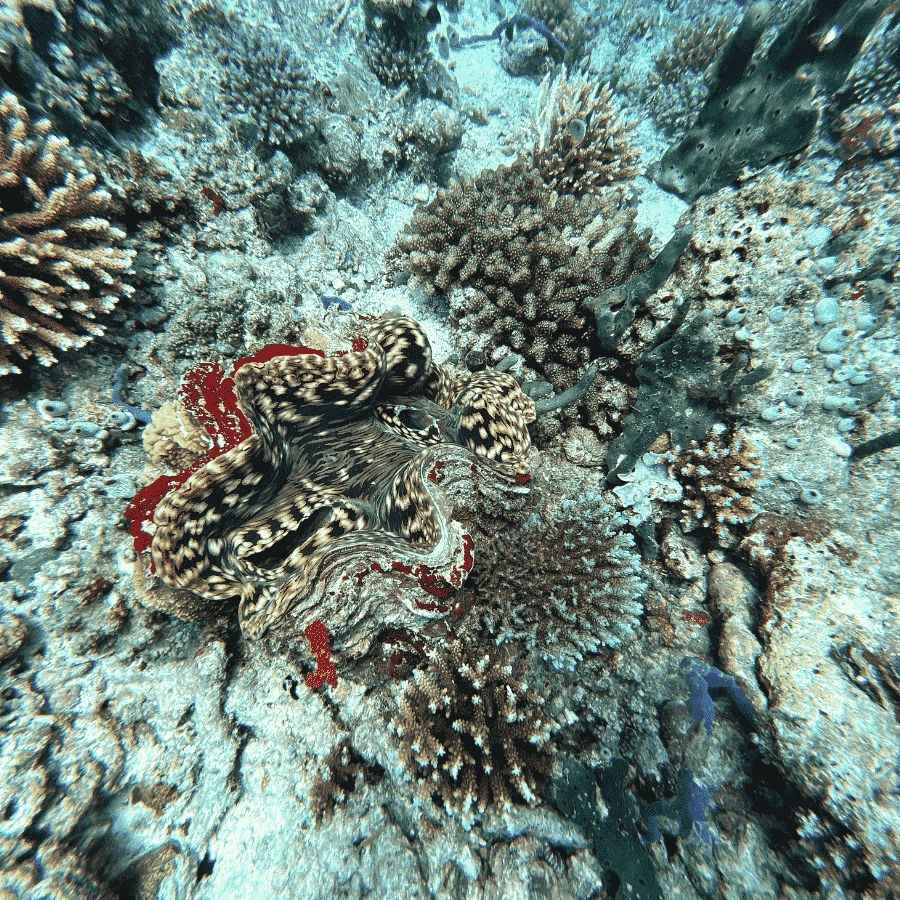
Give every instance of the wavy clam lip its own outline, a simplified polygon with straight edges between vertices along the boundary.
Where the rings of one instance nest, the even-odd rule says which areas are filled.
[[[312,354],[282,356],[241,366],[234,374],[236,397],[253,433],[237,445],[205,463],[156,507],[151,551],[157,574],[171,587],[188,590],[214,604],[239,598],[240,625],[247,636],[260,637],[276,624],[278,631],[295,632],[317,618],[326,622],[336,647],[360,647],[369,633],[387,625],[411,627],[417,621],[447,614],[472,564],[473,541],[452,515],[470,504],[486,480],[520,490],[528,478],[529,422],[534,420],[534,405],[510,375],[489,370],[465,378],[433,364],[427,335],[412,318],[392,318],[371,328],[364,349],[326,358]]]

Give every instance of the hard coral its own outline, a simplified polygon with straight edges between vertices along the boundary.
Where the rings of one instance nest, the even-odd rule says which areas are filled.
[[[309,69],[288,40],[275,34],[263,34],[246,26],[234,30],[230,47],[219,52],[219,60],[225,68],[225,83],[220,97],[235,112],[248,115],[255,126],[257,139],[265,145],[272,147],[295,145],[307,139],[314,132],[318,114],[312,96],[313,81]]]
[[[683,451],[669,454],[671,473],[684,487],[683,503],[685,510],[683,525],[691,527],[698,523],[712,529],[720,544],[729,545],[735,541],[730,527],[750,523],[760,512],[752,496],[762,483],[761,457],[758,448],[741,432],[730,432],[724,425],[716,425],[708,437],[699,442],[693,442]]]
[[[130,271],[135,251],[122,246],[127,234],[108,219],[113,197],[101,184],[96,158],[85,150],[74,152],[67,140],[52,134],[47,119],[32,123],[23,105],[10,92],[0,96],[0,279],[0,325],[3,334],[0,349],[0,375],[21,371],[13,359],[33,359],[45,366],[56,361],[56,351],[81,347],[105,330],[97,315],[111,311],[121,297],[130,295],[133,289],[121,280]]]
[[[446,512],[473,502],[474,485],[495,484],[510,492],[523,492],[530,442],[526,424],[534,419],[534,406],[510,376],[489,370],[469,379],[455,379],[432,363],[429,342],[415,321],[403,318],[383,321],[369,332],[361,350],[334,356],[276,345],[236,364],[233,385],[211,366],[193,374],[191,412],[202,413],[214,444],[206,458],[179,476],[161,479],[141,492],[128,510],[138,549],[149,545],[156,571],[168,586],[188,592],[200,604],[174,607],[175,614],[210,614],[235,599],[243,632],[256,638],[277,624],[278,630],[295,635],[317,619],[327,626],[332,649],[365,652],[380,627],[398,627],[414,633],[426,619],[442,617],[454,610],[456,595],[473,564],[473,540]]]
[[[420,798],[438,803],[470,827],[476,812],[486,810],[491,804],[536,803],[541,786],[549,770],[556,723],[540,714],[540,701],[524,680],[521,664],[513,664],[508,649],[477,650],[456,639],[441,651],[429,651],[428,670],[417,669],[400,700],[393,726],[401,741],[400,755],[411,775],[418,780]]]
[[[542,117],[539,123],[539,137],[534,150],[533,160],[548,187],[560,194],[579,196],[599,194],[604,187],[616,182],[630,179],[639,174],[639,169],[633,165],[639,158],[627,140],[636,123],[623,123],[613,101],[611,89],[581,76],[570,84],[564,72],[552,79],[548,76],[543,87]]]
[[[430,293],[449,292],[450,305],[462,328],[474,331],[478,346],[492,363],[512,352],[518,353],[560,393],[575,384],[590,361],[598,355],[595,317],[587,302],[609,287],[624,283],[632,274],[649,268],[649,234],[634,231],[634,210],[616,210],[594,197],[560,196],[548,188],[537,168],[522,159],[510,166],[482,172],[476,179],[455,183],[418,211],[399,238],[391,261],[407,269]],[[592,390],[583,403],[590,421],[605,432],[598,391]]]
[[[158,81],[154,60],[165,51],[173,36],[165,26],[163,3],[140,0],[16,0],[0,5],[0,57],[8,85],[18,91],[24,100],[51,120],[54,128],[79,136],[86,134],[104,143],[109,143],[108,130],[136,124],[154,104]]]
[[[473,578],[477,586],[476,599],[486,630],[496,637],[497,642],[521,640],[529,650],[536,650],[556,668],[574,670],[586,655],[605,647],[618,647],[634,633],[643,608],[639,599],[647,587],[640,577],[640,559],[634,551],[634,538],[624,530],[626,517],[595,495],[578,502],[566,501],[548,523],[535,514],[515,533],[504,534],[496,545],[479,554]]]
[[[709,86],[704,76],[734,29],[729,17],[716,18],[704,17],[698,21],[683,25],[673,36],[666,48],[654,57],[655,70],[647,77],[646,94],[647,107],[658,126],[670,135],[677,135],[686,129],[708,96]]]

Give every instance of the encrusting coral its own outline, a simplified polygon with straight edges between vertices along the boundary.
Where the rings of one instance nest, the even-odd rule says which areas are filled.
[[[400,756],[411,775],[417,779],[420,800],[432,800],[459,817],[465,827],[470,827],[476,813],[493,804],[537,803],[539,791],[549,771],[553,746],[551,740],[558,725],[540,713],[541,701],[524,680],[522,663],[514,664],[509,648],[479,650],[455,639],[443,649],[428,651],[428,670],[417,668],[399,701],[393,727],[401,742]]]
[[[56,361],[56,352],[82,347],[105,329],[97,317],[112,310],[121,297],[130,295],[133,289],[121,279],[129,272],[136,252],[123,245],[127,233],[108,219],[113,197],[102,185],[94,156],[86,150],[74,151],[67,139],[51,134],[49,120],[33,121],[15,95],[7,92],[0,96],[0,327],[3,333],[0,348],[0,375],[21,371],[15,361],[33,358],[45,366]]]
[[[517,531],[504,533],[495,545],[479,553],[472,578],[477,586],[475,603],[486,632],[494,635],[497,642],[522,640],[527,649],[537,651],[556,668],[574,670],[587,653],[618,646],[635,634],[643,608],[640,598],[647,586],[640,577],[641,566],[632,535],[625,530],[627,518],[597,496],[588,496],[578,502],[567,501],[547,522],[535,513]]]
[[[472,504],[473,492],[493,483],[512,493],[526,490],[530,444],[527,424],[535,418],[534,405],[510,375],[491,370],[463,379],[433,364],[428,339],[414,320],[400,318],[381,321],[349,352],[328,357],[319,351],[275,345],[235,364],[233,380],[212,364],[199,365],[183,380],[182,401],[214,438],[211,450],[178,476],[163,476],[140,492],[127,511],[137,549],[149,549],[157,575],[175,592],[171,612],[187,617],[214,615],[238,599],[242,632],[256,638],[276,624],[278,631],[296,635],[316,620],[326,623],[334,649],[364,653],[384,626],[414,631],[429,619],[453,613],[457,593],[472,566],[474,541],[447,511]],[[188,592],[193,601],[181,606],[177,591]]]

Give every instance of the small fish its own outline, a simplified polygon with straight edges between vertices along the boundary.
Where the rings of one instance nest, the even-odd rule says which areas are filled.
[[[811,35],[810,40],[820,52],[830,47],[839,40],[846,28],[840,23],[834,23],[829,27]]]
[[[491,0],[490,5],[490,11],[494,13],[498,18],[505,18],[505,8],[501,0]]]
[[[336,296],[322,296],[321,299],[323,306],[326,310],[336,305],[341,311],[349,311],[351,308],[351,304],[347,301]]]

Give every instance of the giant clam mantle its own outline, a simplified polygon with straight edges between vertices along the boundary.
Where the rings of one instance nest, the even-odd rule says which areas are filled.
[[[477,493],[489,487],[512,491],[526,491],[530,440],[526,425],[535,419],[534,405],[510,375],[490,370],[463,378],[433,363],[430,345],[419,324],[407,317],[381,321],[369,331],[362,350],[326,357],[294,348],[265,352],[235,366],[233,395],[223,391],[211,418],[244,417],[232,447],[212,451],[184,476],[144,488],[129,509],[138,548],[148,546],[156,574],[171,589],[168,612],[192,619],[212,614],[236,600],[242,632],[253,638],[268,632],[298,634],[315,619],[326,623],[334,650],[362,653],[385,627],[417,630],[427,620],[454,612],[460,588],[473,564],[473,539],[453,515],[470,511]]]

